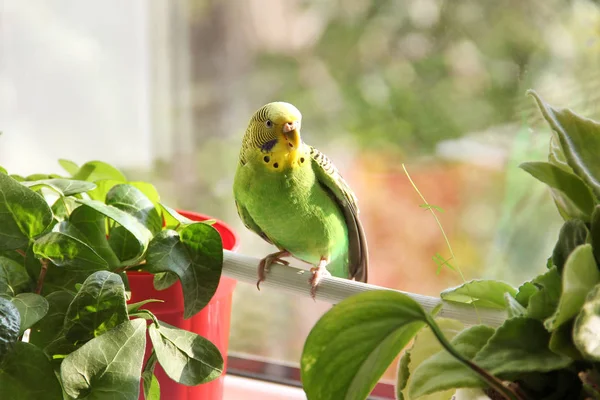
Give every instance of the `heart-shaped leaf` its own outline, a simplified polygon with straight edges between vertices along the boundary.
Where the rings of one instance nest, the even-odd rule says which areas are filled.
[[[24,342],[17,342],[13,351],[8,354],[0,366],[0,384],[2,399],[36,400],[40,399],[49,400],[62,400],[63,396],[60,384],[54,372],[52,364],[40,348],[34,345]]]
[[[53,221],[52,213],[44,198],[37,193],[21,184],[14,179],[4,174],[0,174],[0,251],[25,248],[29,240],[43,233],[50,226]]]
[[[217,347],[208,340],[194,333],[176,328],[160,321],[160,327],[153,324],[149,326],[149,334],[159,363],[170,378],[181,384],[191,386],[212,381],[220,376],[223,371],[223,359]]]
[[[106,271],[97,271],[88,277],[71,303],[67,311],[64,322],[65,337],[73,343],[87,341],[102,334],[127,320],[128,316],[123,281],[119,275]]]
[[[124,400],[137,400],[139,395],[140,381],[146,338],[146,322],[140,318],[130,321],[126,321],[109,331],[91,340],[78,349],[68,355],[61,364],[60,372],[65,392],[70,396],[76,398],[85,398],[89,400],[104,400],[108,396],[118,394],[118,398]]]
[[[195,223],[184,227],[180,233],[170,230],[161,231],[151,242],[147,254],[146,263],[142,268],[151,273],[171,272],[177,275],[181,282],[184,298],[184,318],[189,318],[202,309],[210,300],[216,291],[220,280],[223,258],[222,243],[220,235],[215,229],[208,225],[200,223]]]
[[[49,307],[47,300],[43,297],[34,293],[23,293],[19,294],[11,300],[20,313],[20,329],[19,334],[21,335],[25,330],[29,328],[41,319],[47,314]]]

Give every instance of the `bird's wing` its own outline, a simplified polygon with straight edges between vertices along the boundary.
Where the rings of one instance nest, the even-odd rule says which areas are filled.
[[[236,201],[235,204],[240,218],[246,227],[257,234],[266,241],[271,244],[273,244],[273,242],[261,229],[254,221],[250,215],[245,208]]]
[[[368,272],[368,249],[364,231],[361,223],[358,217],[359,211],[356,197],[349,186],[333,164],[323,153],[309,145],[312,167],[319,182],[332,196],[343,212],[347,227],[348,232],[349,248],[348,255],[350,278],[354,278],[358,281],[367,282]]]

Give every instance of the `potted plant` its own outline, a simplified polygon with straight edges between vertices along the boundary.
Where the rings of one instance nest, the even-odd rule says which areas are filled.
[[[174,399],[199,398],[220,398],[229,330],[229,315],[234,281],[221,276],[223,248],[236,249],[236,235],[224,224],[195,213],[178,212],[161,203],[156,189],[146,182],[128,182],[121,172],[106,163],[91,161],[80,167],[69,161],[60,160],[70,177],[40,174],[25,177],[9,174],[0,166],[0,391],[3,399],[117,398],[121,399],[160,398],[160,392]]]
[[[548,105],[535,92],[530,92],[553,131],[547,162],[532,162],[521,164],[522,169],[549,186],[553,199],[564,222],[544,273],[515,288],[503,282],[490,280],[475,280],[442,292],[443,301],[468,303],[477,309],[492,308],[505,312],[507,317],[498,328],[483,324],[466,327],[456,320],[441,319],[427,313],[412,299],[398,292],[381,290],[361,293],[338,303],[317,322],[306,340],[301,361],[302,382],[309,400],[332,399],[365,399],[384,372],[410,341],[414,339],[412,346],[404,351],[399,361],[396,390],[397,399],[478,399],[482,398],[503,399],[600,399],[600,230],[600,124],[579,116],[568,109],[556,109]]]

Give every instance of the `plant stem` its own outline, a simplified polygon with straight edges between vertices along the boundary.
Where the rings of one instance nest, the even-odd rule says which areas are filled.
[[[26,252],[24,250],[20,249],[16,249],[15,251],[24,257],[26,257]]]
[[[37,294],[41,294],[45,277],[47,272],[48,266],[48,260],[46,259],[42,259],[40,260],[41,264],[41,268],[38,279],[35,292]]]

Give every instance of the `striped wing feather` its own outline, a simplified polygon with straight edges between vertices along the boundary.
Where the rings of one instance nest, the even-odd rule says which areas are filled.
[[[356,197],[349,186],[333,164],[325,155],[318,150],[309,146],[313,169],[318,180],[323,187],[328,190],[343,212],[348,231],[349,247],[349,252],[348,257],[349,265],[350,279],[355,279],[362,282],[367,282],[368,274],[368,248],[363,227],[358,217],[359,211]]]

